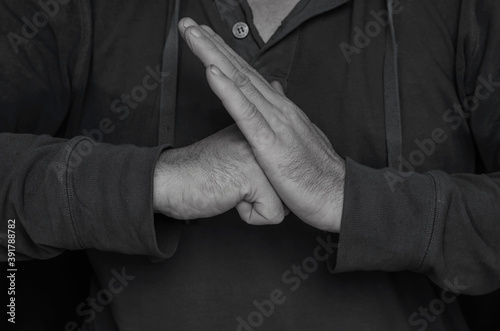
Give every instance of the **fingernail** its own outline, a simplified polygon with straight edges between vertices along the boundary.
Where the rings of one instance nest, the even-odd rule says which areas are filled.
[[[186,18],[183,20],[183,24],[184,28],[186,28],[190,26],[194,25],[195,22],[190,18]]]
[[[201,37],[201,35],[200,31],[197,30],[197,28],[192,28],[190,31],[191,34],[196,37]]]
[[[221,76],[221,73],[220,69],[219,69],[215,66],[214,65],[210,65],[210,70],[213,74],[217,76]]]

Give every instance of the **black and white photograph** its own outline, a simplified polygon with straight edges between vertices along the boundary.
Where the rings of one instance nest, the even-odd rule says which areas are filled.
[[[500,331],[500,0],[0,0],[0,266],[3,270],[1,331]]]

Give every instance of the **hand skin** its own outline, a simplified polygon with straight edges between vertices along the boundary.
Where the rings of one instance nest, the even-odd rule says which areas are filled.
[[[167,150],[161,154],[156,164],[154,178],[153,207],[155,211],[177,219],[186,220],[212,217],[223,213],[235,207],[244,221],[254,225],[277,224],[283,220],[286,212],[282,202],[267,179],[257,162],[247,142],[235,124],[192,145],[183,148]]]
[[[278,82],[269,83],[230,48],[224,42],[213,30],[206,26],[199,26],[191,18],[184,18],[179,23],[179,31],[193,52],[205,64],[207,79],[212,89],[221,100],[249,143],[258,162],[276,191],[287,206],[303,221],[319,229],[332,232],[340,232],[344,195],[345,161],[339,157],[326,137],[295,104],[285,97],[282,89]]]

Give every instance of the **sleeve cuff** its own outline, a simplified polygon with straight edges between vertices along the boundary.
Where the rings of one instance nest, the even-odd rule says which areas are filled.
[[[179,237],[180,226],[178,221],[170,219],[159,219],[160,215],[157,215],[157,224],[161,229],[161,235],[157,236],[152,203],[154,168],[160,153],[168,147],[164,146],[152,148],[142,148],[130,145],[113,145],[98,143],[86,138],[79,140],[70,153],[66,171],[69,212],[79,246],[83,248],[90,248],[127,254],[147,255],[158,258],[167,258],[172,256],[176,250]]]
[[[366,271],[370,270],[387,271],[416,270],[420,267],[428,250],[434,224],[436,205],[436,190],[433,178],[429,175],[415,173],[400,175],[396,170],[387,168],[381,169],[373,169],[359,164],[347,157],[346,162],[346,176],[343,214],[336,261],[330,261],[330,269],[336,273],[355,271]]]

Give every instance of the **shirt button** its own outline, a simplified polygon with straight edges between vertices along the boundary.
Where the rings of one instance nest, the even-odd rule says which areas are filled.
[[[241,39],[245,38],[248,34],[249,32],[249,28],[247,24],[243,22],[239,22],[234,25],[232,30],[233,34],[236,38]]]

